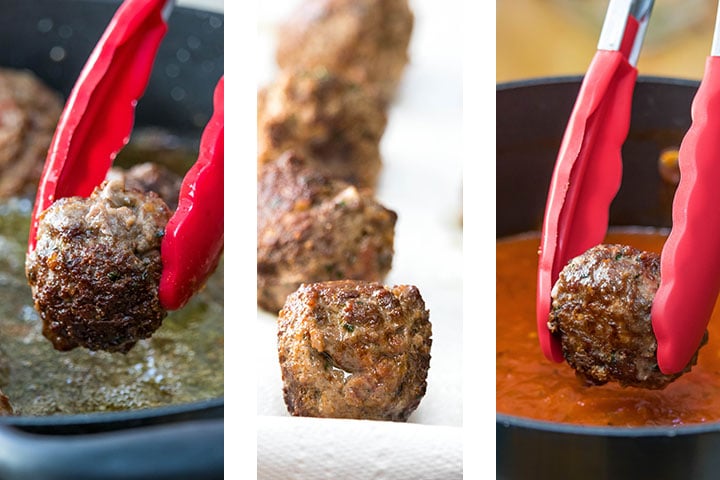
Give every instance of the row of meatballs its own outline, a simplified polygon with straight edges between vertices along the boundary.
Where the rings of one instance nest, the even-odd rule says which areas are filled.
[[[424,302],[416,286],[385,286],[381,283],[392,268],[397,214],[379,203],[373,194],[382,168],[380,144],[387,122],[387,113],[408,60],[408,50],[414,18],[406,0],[307,0],[278,29],[276,60],[280,70],[274,82],[258,91],[257,306],[278,316],[278,350],[285,403],[291,415],[405,421],[424,397],[430,360],[431,326]]]

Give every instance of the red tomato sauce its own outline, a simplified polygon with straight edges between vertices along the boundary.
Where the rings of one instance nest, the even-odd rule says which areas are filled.
[[[587,386],[580,381],[567,363],[554,363],[544,357],[538,342],[535,318],[535,298],[539,235],[528,235],[498,240],[496,246],[496,301],[497,305],[496,328],[496,404],[498,413],[554,422],[606,426],[638,426],[681,425],[720,421],[720,317],[720,308],[716,307],[709,325],[709,342],[700,350],[698,364],[690,371],[662,390],[647,390],[629,387],[621,387],[615,383],[598,386]],[[605,243],[620,243],[659,253],[666,237],[658,233],[612,232]]]

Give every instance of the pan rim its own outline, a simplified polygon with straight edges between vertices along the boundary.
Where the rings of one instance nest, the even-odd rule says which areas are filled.
[[[137,424],[146,424],[167,421],[175,421],[179,418],[191,417],[198,419],[200,412],[207,412],[208,417],[222,418],[224,407],[224,396],[209,399],[154,407],[105,412],[93,412],[74,414],[37,415],[23,415],[0,417],[0,426],[29,427],[83,427],[106,426],[110,424],[133,426]]]

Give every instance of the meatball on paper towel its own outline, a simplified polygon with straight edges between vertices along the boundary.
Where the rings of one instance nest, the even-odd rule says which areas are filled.
[[[454,14],[462,10],[446,3],[427,0],[409,0],[416,18],[409,52],[410,60],[388,112],[388,123],[380,145],[383,161],[376,191],[378,202],[397,213],[392,269],[382,283],[386,285],[416,285],[424,300],[432,327],[432,346],[426,393],[406,423],[386,421],[293,417],[288,413],[284,400],[277,341],[277,316],[258,309],[254,350],[257,358],[258,479],[322,478],[387,479],[462,479],[462,317],[461,132],[462,110],[461,39]],[[259,88],[275,77],[273,30],[299,0],[260,3]]]

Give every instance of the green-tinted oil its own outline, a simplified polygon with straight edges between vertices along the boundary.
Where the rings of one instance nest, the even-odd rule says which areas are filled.
[[[184,403],[223,396],[223,261],[205,286],[182,310],[169,313],[160,329],[150,339],[139,341],[128,354],[93,352],[80,348],[67,352],[57,352],[41,333],[41,321],[33,306],[30,288],[24,275],[24,264],[31,204],[29,200],[13,199],[0,203],[0,388],[8,397],[17,415],[47,415],[129,410]]]

